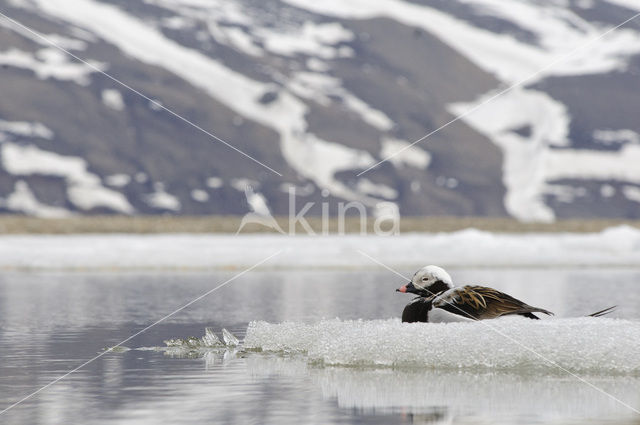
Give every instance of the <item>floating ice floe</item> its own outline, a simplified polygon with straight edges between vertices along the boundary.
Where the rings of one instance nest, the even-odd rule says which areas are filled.
[[[205,328],[203,337],[199,338],[194,336],[190,336],[185,338],[172,338],[164,341],[166,347],[158,347],[157,350],[162,350],[173,349],[173,351],[179,350],[194,351],[203,351],[203,353],[211,349],[237,347],[240,343],[237,337],[226,329],[222,328],[222,337],[224,341],[223,343],[215,333],[212,328]]]
[[[307,357],[308,362],[324,365],[374,367],[423,368],[445,370],[509,370],[518,371],[583,372],[609,374],[640,374],[640,322],[633,321],[586,317],[535,321],[519,318],[505,318],[474,323],[427,324],[403,324],[398,319],[365,321],[323,320],[314,324],[294,323],[271,324],[264,322],[253,322],[249,324],[244,342],[244,349],[283,353],[298,353]]]
[[[224,328],[222,330],[223,339],[226,346],[234,347],[239,345],[240,343],[237,337],[234,336],[231,332]]]

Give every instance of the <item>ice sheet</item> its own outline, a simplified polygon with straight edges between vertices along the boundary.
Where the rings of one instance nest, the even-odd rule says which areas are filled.
[[[640,230],[621,225],[599,233],[579,234],[564,233],[552,234],[498,234],[471,229],[450,233],[403,234],[392,237],[377,237],[372,235],[322,236],[261,234],[217,235],[160,234],[152,235],[0,235],[0,268],[47,269],[178,269],[190,269],[243,268],[252,266],[272,255],[260,268],[299,269],[337,268],[370,270],[383,269],[370,258],[409,274],[427,264],[435,264],[445,267],[494,267],[541,266],[545,267],[578,266],[596,267],[609,266],[637,267],[640,262]]]
[[[289,322],[274,324],[260,321],[249,323],[244,343],[244,349],[305,354],[310,362],[327,365],[370,367],[425,368],[443,370],[484,370],[549,371],[568,373],[640,374],[640,322],[605,318],[588,318],[554,319],[535,321],[517,317],[470,323],[426,324],[422,323],[404,324],[398,319],[363,321],[324,320],[310,324]]]

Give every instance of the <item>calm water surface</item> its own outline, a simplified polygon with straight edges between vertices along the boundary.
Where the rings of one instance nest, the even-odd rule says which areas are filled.
[[[537,375],[500,372],[468,372],[344,368],[311,366],[302,359],[255,353],[216,352],[200,358],[174,358],[162,352],[134,350],[108,354],[0,416],[2,424],[130,424],[189,423],[197,422],[233,424],[444,423],[591,423],[640,424],[640,416],[574,378],[557,371]],[[229,278],[234,273],[216,272],[208,273],[143,273],[49,274],[5,273],[0,276],[0,411],[99,353],[104,347],[112,346]],[[314,322],[323,318],[370,319],[397,317],[411,297],[392,291],[404,282],[386,272],[287,271],[277,272],[251,272],[125,344],[130,348],[163,346],[163,339],[202,335],[205,327],[226,328],[242,338],[250,320]],[[534,270],[451,270],[459,283],[483,283],[506,291],[528,303],[554,310],[558,316],[579,316],[617,303],[620,307],[613,317],[640,319],[640,270]],[[640,408],[640,378],[631,376],[595,376],[588,379],[634,408]]]

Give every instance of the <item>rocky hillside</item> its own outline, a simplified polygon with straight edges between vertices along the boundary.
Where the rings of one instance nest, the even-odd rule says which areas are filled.
[[[243,214],[249,211],[279,215],[290,213],[290,193],[295,190],[296,212],[311,201],[310,214],[320,214],[323,202],[336,214],[339,202],[358,201],[374,212],[380,201],[392,202],[401,215],[450,215],[511,216],[523,220],[549,221],[572,217],[640,218],[640,17],[595,39],[640,11],[637,0],[112,0],[0,0],[0,36],[0,211],[51,217],[82,213],[156,214]],[[413,147],[409,144],[446,125]]]

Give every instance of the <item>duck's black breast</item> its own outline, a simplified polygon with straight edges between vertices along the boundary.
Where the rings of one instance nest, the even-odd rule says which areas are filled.
[[[412,323],[415,322],[428,322],[428,314],[432,307],[432,303],[433,297],[426,298],[420,297],[415,299],[405,306],[402,315],[402,322]]]

